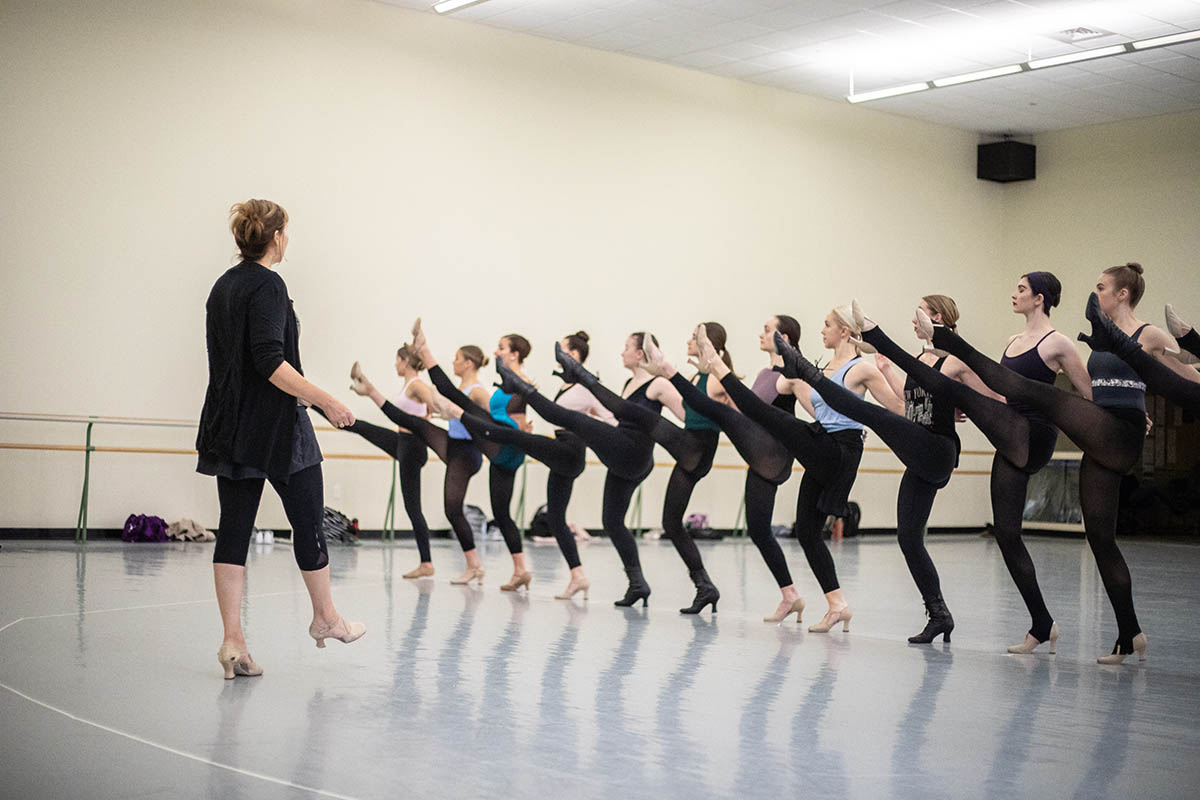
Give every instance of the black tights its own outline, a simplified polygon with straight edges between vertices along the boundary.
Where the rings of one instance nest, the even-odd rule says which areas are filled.
[[[1143,414],[1135,409],[1107,409],[1076,395],[1064,392],[1051,385],[1030,380],[1006,368],[978,352],[960,337],[943,327],[935,330],[934,345],[961,359],[994,391],[1005,396],[1008,401],[1032,407],[1065,432],[1085,452],[1080,468],[1080,497],[1086,535],[1118,622],[1118,642],[1131,649],[1131,640],[1140,630],[1133,604],[1130,576],[1127,565],[1115,541],[1120,478],[1133,467],[1141,456],[1145,430]]]
[[[555,438],[533,434],[472,415],[464,414],[461,421],[476,441],[491,441],[501,445],[514,446],[546,465],[550,471],[547,481],[547,512],[549,524],[568,566],[573,569],[581,565],[574,537],[566,522],[566,513],[575,480],[585,470],[585,448],[578,438],[568,433]]]
[[[1148,353],[1141,349],[1123,358],[1145,382],[1148,388],[1155,393],[1194,413],[1200,413],[1200,383],[1183,377]],[[1199,338],[1194,330],[1187,335]],[[1178,340],[1182,343],[1187,337]]]
[[[726,391],[746,416],[755,421],[800,462],[804,469],[797,501],[796,532],[808,562],[824,593],[828,594],[840,588],[832,556],[821,535],[826,512],[834,513],[838,509],[820,509],[819,499],[830,483],[838,479],[844,471],[856,469],[861,455],[861,436],[855,449],[823,430],[819,424],[805,422],[784,410],[765,402],[731,373],[720,381]]]
[[[1200,357],[1200,333],[1194,328],[1182,337],[1178,337],[1176,340],[1180,347],[1196,356]]]
[[[525,395],[526,402],[547,422],[567,429],[593,450],[608,469],[604,487],[602,511],[603,526],[617,550],[626,569],[641,568],[634,536],[625,525],[625,516],[637,487],[653,469],[653,440],[639,430],[613,426],[579,412],[559,406],[535,391]]]
[[[468,440],[450,438],[448,432],[423,418],[404,412],[386,400],[380,409],[392,422],[411,431],[423,441],[445,464],[444,493],[444,512],[457,538],[464,553],[475,549],[473,532],[463,510],[467,487],[470,479],[481,467],[480,451]]]
[[[411,434],[399,432],[357,419],[353,424],[342,429],[359,435],[395,459],[398,465],[402,500],[411,523],[421,562],[431,562],[430,532],[422,511],[420,488],[421,470],[427,462],[427,448],[423,440]]]
[[[747,415],[713,399],[676,373],[670,380],[691,408],[721,427],[749,467],[745,487],[745,506],[747,531],[780,587],[791,586],[793,582],[783,551],[770,529],[777,488],[791,476],[792,457],[784,447],[766,430]]]
[[[1029,477],[1041,469],[1052,457],[1058,431],[1051,426],[1032,421],[1007,404],[981,394],[918,359],[894,343],[880,327],[863,332],[863,339],[890,359],[920,386],[936,396],[948,398],[980,429],[997,450],[991,469],[990,490],[993,518],[993,534],[1011,576],[1031,615],[1030,634],[1042,642],[1048,639],[1053,621],[1038,585],[1034,563],[1021,537],[1022,518]]]
[[[694,431],[681,428],[667,419],[661,414],[631,402],[598,383],[588,389],[598,400],[621,421],[634,424],[670,453],[677,462],[668,481],[663,508],[662,523],[664,532],[691,573],[704,569],[702,558],[690,532],[683,526],[683,517],[696,485],[711,469],[720,434],[711,430]]]
[[[304,571],[317,571],[329,565],[323,529],[323,480],[320,463],[288,476],[287,483],[271,478],[270,483],[280,498],[292,530],[293,553],[299,568]],[[217,483],[220,512],[220,518],[212,562],[244,566],[264,484],[263,478],[233,479],[217,476]]]
[[[474,444],[493,462],[489,468],[489,493],[494,521],[501,531],[509,552],[515,554],[522,553],[522,541],[520,532],[511,516],[510,509],[514,491],[516,471],[495,464],[495,459],[502,447],[499,443],[486,439],[474,438]],[[428,373],[437,391],[464,411],[462,416],[488,421],[494,421],[489,412],[479,406],[454,385],[438,364],[429,368]],[[464,421],[464,427],[470,430]]]

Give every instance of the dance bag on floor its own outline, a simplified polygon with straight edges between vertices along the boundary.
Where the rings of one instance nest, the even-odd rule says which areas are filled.
[[[553,536],[548,520],[548,506],[543,503],[535,512],[529,524],[526,534],[527,537],[549,537]]]
[[[347,516],[336,510],[325,506],[323,518],[323,532],[327,541],[333,540],[350,545],[358,545],[357,530],[352,522]]]
[[[165,542],[169,540],[167,523],[162,518],[151,515],[130,515],[125,522],[121,539],[126,542]]]

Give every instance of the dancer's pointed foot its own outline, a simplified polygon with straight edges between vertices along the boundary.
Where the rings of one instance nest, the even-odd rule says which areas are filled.
[[[823,371],[804,358],[799,349],[791,345],[783,335],[777,331],[774,335],[776,351],[783,361],[783,373],[785,377],[802,379],[811,385],[823,378]]]
[[[350,376],[351,380],[350,389],[357,394],[361,396],[367,396],[373,387],[371,383],[366,377],[361,368],[360,362],[355,361],[352,366],[350,372]]]
[[[856,326],[864,333],[877,327],[875,323],[868,317],[864,313],[858,300],[856,298],[851,301],[852,315]]]
[[[417,317],[414,322],[411,330],[413,338],[412,347],[419,352],[426,346],[427,342],[422,327],[421,317]]]
[[[560,342],[555,342],[555,357],[562,370],[555,374],[565,382],[573,384],[577,383],[589,388],[599,382],[597,377],[584,368],[581,363],[563,349]]]
[[[1078,339],[1086,343],[1095,351],[1107,351],[1124,358],[1141,349],[1141,345],[1129,337],[1101,310],[1096,292],[1091,292],[1085,310],[1085,315],[1091,324],[1091,334],[1078,333]]]
[[[720,357],[711,341],[707,335],[707,330],[704,324],[697,325],[695,337],[698,354],[698,363],[701,371],[705,373],[712,373],[717,363],[720,363]]]
[[[915,315],[918,333],[919,338],[932,343],[938,327],[944,327],[934,323],[927,313],[919,306],[916,310]]]
[[[1180,318],[1178,314],[1174,311],[1173,305],[1168,303],[1165,307],[1166,326],[1171,336],[1177,339],[1182,338],[1192,331],[1193,327]]]
[[[646,332],[642,348],[646,359],[639,365],[652,375],[665,377],[668,371],[673,371],[670,365],[665,360],[663,353],[654,342],[650,334]]]
[[[496,365],[496,369],[500,379],[500,386],[501,390],[509,394],[527,395],[536,391],[535,387],[512,370],[505,364],[501,361],[497,360]]]

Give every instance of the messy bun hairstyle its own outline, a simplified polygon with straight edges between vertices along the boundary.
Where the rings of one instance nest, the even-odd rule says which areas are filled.
[[[585,362],[589,353],[589,335],[584,331],[578,331],[564,337],[567,344],[567,349],[575,351],[579,354],[579,361],[581,364]]]
[[[235,204],[230,208],[230,228],[243,261],[258,261],[265,255],[277,232],[282,231],[288,223],[288,215],[284,208],[275,202],[259,199],[253,199]]]
[[[1112,276],[1116,290],[1127,289],[1129,293],[1129,302],[1130,308],[1135,308],[1144,294],[1145,284],[1143,276],[1144,271],[1139,262],[1128,262],[1124,265],[1111,267],[1105,270],[1103,274]]]
[[[489,360],[484,354],[480,347],[473,345],[467,345],[459,348],[460,354],[467,360],[471,362],[477,370],[489,364]]]

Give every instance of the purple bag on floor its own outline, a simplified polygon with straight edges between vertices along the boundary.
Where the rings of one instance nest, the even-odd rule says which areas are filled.
[[[167,523],[162,518],[151,515],[130,515],[126,520],[121,539],[126,542],[165,542],[169,540]]]

